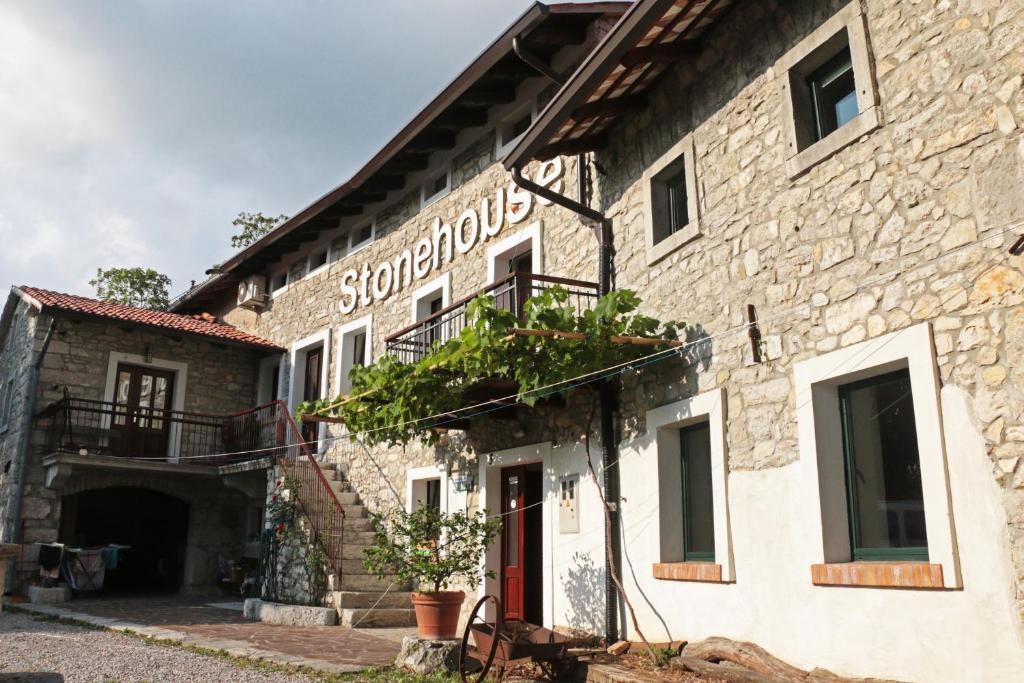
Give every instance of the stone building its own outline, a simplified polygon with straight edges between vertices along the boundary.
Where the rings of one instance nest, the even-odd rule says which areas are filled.
[[[637,635],[608,579],[600,489],[614,501],[612,553],[642,630],[654,641],[722,636],[756,642],[791,663],[851,675],[916,680],[1011,680],[1024,668],[1024,376],[1024,258],[1013,248],[1024,229],[1024,143],[1017,123],[1024,117],[1024,3],[1012,2],[642,0],[530,7],[353,177],[226,262],[173,306],[183,316],[210,314],[283,350],[253,357],[250,395],[287,404],[349,393],[349,370],[391,354],[413,361],[465,320],[465,303],[482,290],[502,296],[560,281],[588,302],[608,288],[636,290],[652,317],[686,321],[683,351],[618,377],[599,420],[590,425],[584,392],[569,393],[565,405],[518,411],[514,421],[476,419],[437,446],[367,447],[338,425],[306,425],[304,435],[345,495],[347,558],[355,557],[367,528],[358,515],[395,506],[485,510],[505,517],[505,532],[481,563],[496,574],[480,590],[503,596],[505,617],[635,639]],[[407,621],[404,592],[392,593],[367,623]],[[342,585],[334,603],[350,622],[369,613]],[[358,585],[379,595],[390,584],[366,577]],[[598,479],[589,474],[585,438],[589,429]],[[508,562],[512,542],[524,557]]]
[[[21,542],[23,549],[10,580],[16,590],[37,579],[39,543],[62,543],[69,546],[129,545],[119,572],[109,576],[108,589],[213,591],[221,562],[257,557],[269,459],[249,455],[238,465],[229,457],[204,457],[238,450],[230,431],[241,426],[255,404],[257,368],[263,356],[281,351],[274,344],[211,320],[121,306],[29,287],[12,288],[0,324],[0,376],[4,383],[0,416],[0,517],[4,542]]]

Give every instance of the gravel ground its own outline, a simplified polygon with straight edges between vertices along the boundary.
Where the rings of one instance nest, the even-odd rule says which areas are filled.
[[[112,632],[86,629],[71,625],[37,620],[30,615],[5,612],[0,615],[0,682],[5,683],[105,683],[115,681],[122,683],[138,682],[161,683],[230,681],[234,683],[303,683],[312,681],[309,677],[235,666],[230,661],[194,653],[183,649],[148,644],[136,638]]]

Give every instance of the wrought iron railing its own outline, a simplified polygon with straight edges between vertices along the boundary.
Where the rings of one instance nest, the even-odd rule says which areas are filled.
[[[111,402],[65,396],[39,413],[38,418],[49,419],[45,449],[52,453],[74,453],[201,464],[220,465],[247,460],[257,457],[276,457],[284,453],[286,429],[282,414],[287,417],[287,412],[276,402],[228,415],[214,415],[192,412],[129,406]]]
[[[467,323],[467,308],[469,303],[478,296],[488,294],[494,297],[496,306],[504,310],[515,312],[518,317],[523,318],[523,306],[528,299],[556,285],[564,289],[568,294],[567,305],[574,307],[579,312],[592,308],[598,299],[598,288],[595,283],[529,273],[515,272],[485,288],[446,307],[428,317],[394,333],[385,339],[387,351],[404,363],[416,362],[430,354],[435,345],[459,335]]]
[[[289,430],[291,443],[286,456],[278,459],[287,477],[297,484],[295,494],[300,507],[310,524],[312,540],[320,545],[326,557],[329,572],[335,575],[335,586],[341,586],[345,512],[335,492],[315,457],[311,444],[306,441],[290,416],[285,409],[286,425]],[[285,404],[278,402],[283,409]]]

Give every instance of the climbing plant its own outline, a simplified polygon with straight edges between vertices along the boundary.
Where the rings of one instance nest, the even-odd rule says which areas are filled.
[[[267,526],[262,545],[261,596],[265,599],[283,602],[318,606],[322,605],[328,589],[327,556],[323,544],[310,530],[298,502],[299,481],[291,477],[277,479],[267,507]]]
[[[658,350],[660,345],[623,343],[622,337],[675,340],[682,323],[660,321],[636,312],[641,300],[632,290],[616,290],[599,298],[592,309],[581,311],[569,303],[568,291],[556,285],[525,301],[522,321],[514,313],[498,307],[491,295],[480,296],[467,305],[467,324],[456,337],[435,341],[432,353],[415,363],[402,363],[393,355],[386,355],[372,365],[352,368],[350,395],[300,404],[297,411],[300,420],[303,414],[340,418],[351,433],[359,435],[368,444],[405,444],[417,437],[429,445],[439,438],[436,428],[445,421],[441,417],[466,406],[465,390],[483,381],[504,380],[514,383],[517,401],[529,405],[552,393],[567,393],[572,387],[567,380],[639,359]]]

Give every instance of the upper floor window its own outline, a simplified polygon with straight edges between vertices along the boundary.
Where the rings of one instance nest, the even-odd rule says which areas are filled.
[[[699,235],[699,219],[697,197],[696,168],[692,138],[688,135],[653,164],[644,175],[644,183],[646,187],[645,220],[647,255],[647,261],[650,266]]]
[[[348,253],[350,254],[368,245],[374,241],[375,237],[375,226],[373,221],[363,226],[350,232],[349,237]]]
[[[330,246],[326,245],[310,254],[307,260],[307,276],[314,274],[327,266],[330,259]]]
[[[880,122],[877,106],[877,98],[867,42],[865,22],[858,3],[854,2],[844,8],[809,35],[779,60],[777,67],[779,87],[784,105],[784,126],[788,132],[787,171],[792,178],[878,126]]]
[[[445,196],[450,192],[451,186],[451,168],[449,166],[435,175],[429,177],[422,187],[421,192],[421,206],[424,207],[431,204]]]
[[[535,108],[532,103],[528,108],[519,110],[508,116],[497,126],[497,156],[503,156],[529,128],[533,121],[535,114]]]
[[[285,290],[289,282],[289,274],[287,270],[271,275],[270,282],[270,291],[272,296],[277,294]]]
[[[339,362],[337,384],[339,393],[346,394],[351,391],[351,382],[349,376],[354,367],[363,367],[369,365],[372,360],[371,346],[372,324],[372,314],[342,326],[339,331]]]

